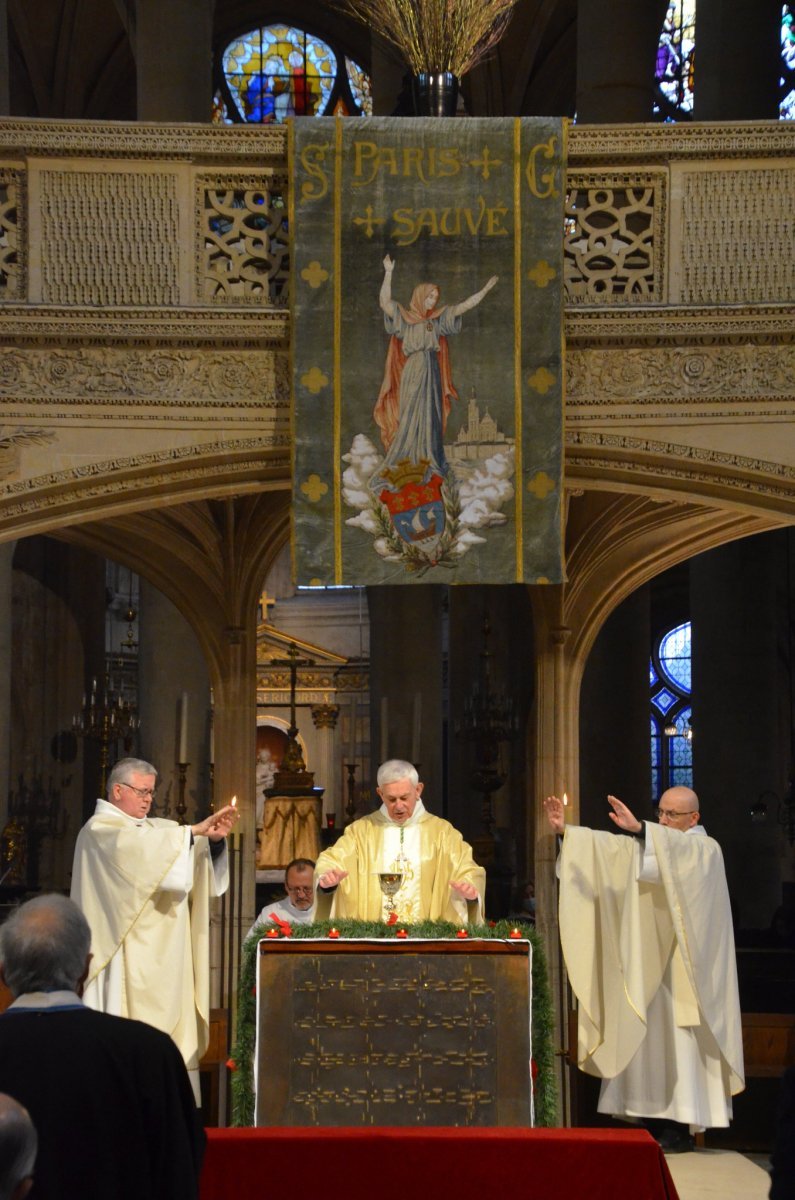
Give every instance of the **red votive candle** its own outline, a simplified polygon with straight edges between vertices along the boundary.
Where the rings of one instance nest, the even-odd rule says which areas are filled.
[[[407,931],[405,929],[401,929],[396,932],[396,938],[404,939],[408,937]]]
[[[273,939],[278,938],[279,934],[278,930],[274,929],[269,929],[266,933],[266,938]]]
[[[518,928],[513,928],[508,936],[512,939],[522,939],[522,934]]]
[[[329,931],[327,936],[332,939],[338,939],[340,936],[339,930],[333,927]]]
[[[457,930],[456,937],[460,939],[464,939],[468,938],[468,933],[464,928]]]

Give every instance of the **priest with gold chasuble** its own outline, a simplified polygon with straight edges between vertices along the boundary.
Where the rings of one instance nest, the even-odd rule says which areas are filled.
[[[381,809],[350,824],[338,842],[319,856],[315,870],[317,890],[317,920],[333,913],[334,917],[376,921],[396,920],[402,924],[441,919],[461,924],[482,922],[486,872],[474,862],[471,848],[450,823],[427,812],[421,800],[423,786],[412,763],[391,759],[380,766],[377,778]],[[382,876],[390,878],[382,888]]]

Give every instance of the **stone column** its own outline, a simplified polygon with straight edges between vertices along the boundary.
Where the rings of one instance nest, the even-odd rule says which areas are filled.
[[[187,696],[187,751],[189,764],[185,787],[186,823],[192,823],[207,811],[209,800],[209,734],[208,723],[210,688],[207,665],[195,635],[175,606],[154,586],[140,579],[139,710],[141,722],[138,744],[140,755],[158,768],[158,813],[162,814],[164,805],[168,805],[168,816],[175,820],[179,793],[178,769],[182,697]]]
[[[782,863],[791,856],[777,818],[777,802],[786,788],[790,738],[782,713],[788,712],[789,680],[786,658],[786,531],[777,531],[727,544],[693,559],[690,565],[692,634],[694,785],[701,801],[703,825],[722,845],[731,897],[740,928],[766,930],[781,901]],[[751,821],[751,808],[767,791],[767,821]]]
[[[378,764],[385,758],[417,759],[427,795],[429,810],[443,816],[442,647],[442,608],[444,589],[437,584],[418,587],[398,586],[370,587],[367,592],[370,623],[370,665],[371,757],[373,781]]]
[[[0,544],[0,713],[2,717],[0,721],[0,830],[6,823],[8,812],[8,796],[10,785],[11,691],[12,650],[13,644],[12,611],[12,567],[16,541]]]
[[[335,755],[336,733],[339,722],[339,706],[325,703],[312,705],[311,711],[312,721],[316,732],[316,765],[314,769],[315,783],[324,786],[322,810],[323,814],[322,826],[325,822],[325,816],[328,812],[340,820],[340,810],[345,806],[339,804],[338,796],[339,790],[338,772],[335,766],[340,759]]]
[[[694,83],[694,120],[701,121],[775,120],[778,116],[778,92],[781,58],[780,36],[782,5],[778,0],[698,0],[696,35],[696,71]]]
[[[212,22],[213,2],[206,0],[137,0],[135,26],[132,41],[135,53],[137,77],[138,117],[139,121],[210,122],[212,90]]]
[[[667,7],[665,0],[606,0],[598,4],[591,0],[579,0],[577,11],[577,118],[580,123],[617,123],[650,121],[652,117],[654,73],[657,46]],[[701,0],[699,0],[699,22],[701,17]]]
[[[649,682],[650,632],[648,586],[637,590],[610,615],[598,634],[584,669],[580,703],[580,823],[599,829],[609,829],[607,793],[622,798],[639,819],[651,819]]]

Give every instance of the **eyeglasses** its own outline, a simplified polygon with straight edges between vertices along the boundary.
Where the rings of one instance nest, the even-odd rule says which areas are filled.
[[[662,809],[658,807],[653,810],[655,815],[658,819],[664,817],[669,820],[680,817],[692,815],[695,810],[691,810],[686,812],[678,812],[674,810]]]
[[[156,788],[139,788],[125,781],[123,781],[120,785],[128,788],[134,792],[139,798],[150,797],[154,800],[156,792]]]
[[[293,893],[303,893],[312,894],[313,890],[313,885],[285,885],[287,891]]]

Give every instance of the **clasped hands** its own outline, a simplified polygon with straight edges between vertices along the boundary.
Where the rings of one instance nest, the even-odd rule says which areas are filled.
[[[318,886],[324,889],[331,889],[336,887],[349,873],[343,870],[332,868],[321,875],[318,879]],[[468,881],[451,881],[450,887],[464,899],[468,901],[474,901],[479,897],[476,887]]]
[[[643,823],[638,820],[627,806],[615,796],[609,794],[607,798],[612,810],[608,815],[615,825],[624,830],[631,833],[640,833],[643,828]],[[565,827],[563,802],[557,796],[549,796],[544,801],[544,806],[550,827],[555,834],[563,834]]]
[[[230,804],[212,814],[203,821],[190,827],[194,836],[205,836],[212,841],[219,841],[225,838],[240,818],[240,813],[236,806]]]

